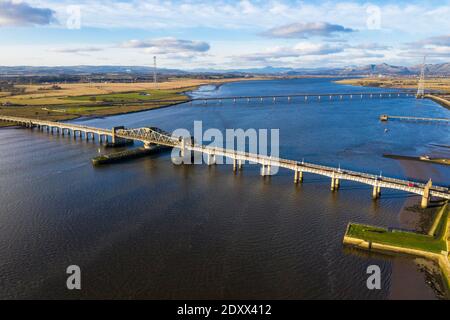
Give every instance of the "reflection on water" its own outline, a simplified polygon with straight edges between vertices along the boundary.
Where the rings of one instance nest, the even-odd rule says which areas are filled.
[[[373,203],[369,186],[344,182],[339,193],[330,193],[328,179],[306,174],[304,185],[294,186],[292,173],[283,170],[275,177],[262,179],[257,166],[246,166],[243,172],[234,175],[230,166],[173,166],[167,154],[100,168],[93,168],[89,160],[103,150],[98,145],[21,129],[1,129],[0,137],[0,298],[338,298],[360,299],[393,298],[390,288],[395,288],[396,270],[407,273],[409,282],[423,287],[426,279],[410,259],[373,255],[363,256],[347,252],[342,246],[342,238],[349,221],[400,227],[399,214],[406,199],[419,200],[398,191],[385,191],[380,201]],[[448,156],[449,151],[430,144],[448,144],[450,129],[444,126],[423,127],[419,124],[399,122],[379,123],[378,116],[384,114],[449,117],[449,112],[430,101],[409,98],[342,101],[300,101],[271,103],[245,102],[202,105],[184,105],[128,115],[82,121],[86,125],[105,127],[124,125],[129,127],[156,126],[166,130],[181,128],[192,129],[194,121],[201,120],[206,128],[280,128],[281,157],[307,161],[399,177],[410,177],[425,180],[430,177],[437,183],[448,184],[450,173],[447,167],[415,163],[413,167],[382,157],[383,153],[419,154],[436,153]],[[225,84],[213,91],[199,91],[196,95],[216,96],[274,94],[308,92],[375,91],[379,90],[336,85],[326,78]],[[82,291],[76,293],[65,290],[66,266],[77,263],[82,269]],[[383,271],[382,290],[373,292],[366,289],[366,267],[377,263]],[[430,298],[430,291],[416,290],[413,298]],[[397,259],[403,259],[405,267],[392,268]]]

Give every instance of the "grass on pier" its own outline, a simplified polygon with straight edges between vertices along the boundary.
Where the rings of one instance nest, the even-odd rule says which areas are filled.
[[[384,228],[358,224],[350,224],[346,236],[387,245],[419,250],[435,253],[441,253],[441,251],[447,251],[447,239],[445,239],[446,231],[448,227],[448,217],[449,211],[446,206],[442,209],[444,212],[437,228],[435,236],[430,236],[422,234],[411,232],[396,230],[391,230]]]

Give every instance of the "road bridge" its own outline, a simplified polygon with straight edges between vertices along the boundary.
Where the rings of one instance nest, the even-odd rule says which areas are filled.
[[[215,164],[218,156],[230,159],[233,164],[233,170],[243,169],[244,163],[257,164],[261,166],[261,175],[266,176],[272,175],[272,168],[277,167],[293,171],[295,184],[303,182],[305,172],[331,178],[331,191],[339,190],[341,181],[352,181],[372,186],[372,197],[377,200],[380,196],[382,188],[398,190],[422,196],[421,206],[424,208],[428,207],[431,197],[450,200],[450,188],[441,186],[434,186],[431,181],[426,183],[380,176],[310,163],[256,154],[234,150],[201,145],[181,137],[175,137],[168,133],[157,128],[146,128],[129,129],[122,127],[116,127],[109,129],[97,128],[75,124],[15,117],[0,116],[0,121],[10,122],[30,128],[36,128],[40,130],[63,135],[84,136],[86,140],[94,140],[96,134],[99,142],[110,140],[113,144],[117,139],[132,140],[142,142],[147,148],[153,145],[161,145],[179,149],[181,156],[186,158],[187,153],[196,152],[207,155],[209,165]]]

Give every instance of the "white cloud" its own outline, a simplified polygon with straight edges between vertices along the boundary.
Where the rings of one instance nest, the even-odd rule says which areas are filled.
[[[301,42],[291,47],[274,47],[264,51],[265,52],[260,52],[247,54],[232,56],[232,58],[242,61],[264,63],[270,63],[277,61],[307,56],[320,56],[332,54],[342,52],[345,48],[345,46],[339,45],[334,45],[317,43],[307,42]]]
[[[328,37],[336,36],[339,33],[347,33],[354,32],[354,30],[340,25],[333,24],[322,22],[312,22],[310,23],[295,23],[273,28],[263,33],[266,37],[283,38],[306,38],[315,36]]]
[[[101,0],[97,1],[85,0],[79,0],[75,3],[82,8],[83,27],[118,28],[122,27],[139,28],[161,28],[204,27],[233,29],[250,28],[268,29],[276,26],[301,22],[306,23],[321,21],[326,21],[331,24],[344,25],[348,28],[360,30],[367,29],[367,22],[371,15],[366,11],[370,3],[359,3],[351,1],[335,2],[327,1],[310,3],[305,1],[258,1],[254,0],[232,1],[221,0],[213,1],[191,0],[168,1],[158,0],[143,0],[125,1]],[[404,32],[416,32],[420,34],[433,33],[437,30],[450,30],[450,9],[449,0],[444,0],[441,4],[422,2],[414,2],[410,4],[389,2],[378,5],[381,15],[381,29],[386,30],[392,30]],[[30,0],[30,3],[36,3],[54,9],[62,20],[67,16],[66,8],[74,2],[70,0]]]

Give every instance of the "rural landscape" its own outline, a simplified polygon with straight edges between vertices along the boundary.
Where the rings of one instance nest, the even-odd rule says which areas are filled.
[[[254,315],[271,315],[272,305],[285,301],[322,300],[450,300],[450,34],[449,19],[430,20],[422,16],[450,14],[450,3],[376,1],[372,5],[358,0],[308,3],[286,0],[265,3],[250,0],[186,1],[82,1],[76,4],[51,0],[21,1],[0,0],[0,35],[3,39],[0,75],[0,300],[173,300],[172,315],[212,317],[221,314],[210,301],[261,301],[250,312]],[[232,303],[221,315],[238,315],[239,303]]]

